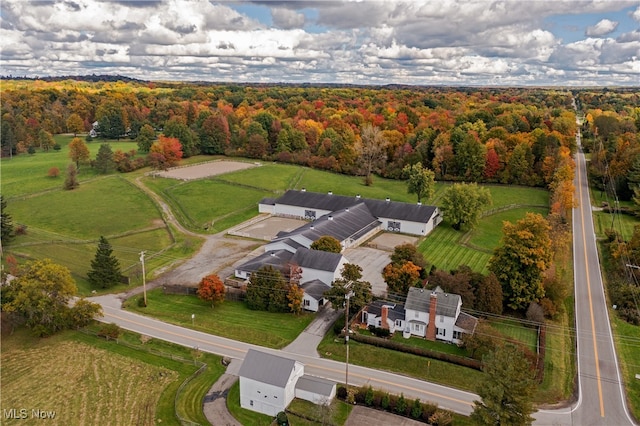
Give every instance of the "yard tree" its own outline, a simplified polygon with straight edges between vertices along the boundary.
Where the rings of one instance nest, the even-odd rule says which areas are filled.
[[[456,183],[446,189],[442,197],[441,204],[441,208],[444,219],[451,223],[453,228],[457,230],[463,229],[472,228],[477,224],[482,209],[492,203],[489,190],[474,183],[467,184],[463,183]]]
[[[495,274],[502,286],[505,303],[508,307],[515,310],[525,310],[531,302],[538,302],[544,295],[543,279],[545,271],[550,267],[552,260],[552,248],[550,236],[550,227],[546,219],[539,214],[527,213],[525,217],[514,224],[508,221],[504,222],[501,245],[495,249],[489,264],[489,270]]]
[[[38,142],[40,146],[40,148],[44,150],[44,151],[48,151],[50,149],[55,145],[55,141],[51,133],[43,129],[40,129],[38,133]]]
[[[72,190],[79,187],[79,182],[77,176],[77,169],[75,163],[70,163],[67,168],[67,172],[65,180],[63,187],[66,190]]]
[[[435,271],[430,277],[429,281],[429,285],[434,287],[439,286],[444,292],[461,295],[463,306],[468,309],[474,309],[475,305],[475,296],[471,284],[470,284],[472,272],[469,267],[462,267],[457,270],[450,273],[442,270]]]
[[[301,313],[303,304],[303,300],[304,292],[297,284],[293,283],[294,284],[290,284],[287,294],[288,306],[291,312],[297,315]]]
[[[155,131],[151,125],[145,123],[140,130],[136,139],[139,151],[144,153],[148,153],[150,149],[156,138]]]
[[[168,137],[177,138],[181,144],[184,157],[189,157],[200,153],[200,142],[197,133],[186,124],[184,117],[175,116],[166,121],[163,130],[164,136]],[[155,135],[154,133],[153,139],[155,139]]]
[[[1,216],[0,223],[0,242],[1,246],[7,245],[14,237],[14,228],[12,218],[12,216],[6,211],[7,203],[2,194],[0,194],[0,212]]]
[[[407,189],[409,194],[416,194],[418,203],[419,201],[420,203],[423,197],[428,198],[432,197],[434,191],[435,179],[435,175],[433,171],[423,167],[421,163],[417,163],[412,165],[406,165],[403,169],[403,173],[407,178]]]
[[[183,154],[180,142],[177,138],[171,138],[163,136],[160,136],[157,141],[152,144],[148,158],[149,158],[150,163],[154,164],[154,168],[161,169],[165,169],[176,166],[179,162]]]
[[[95,167],[99,173],[104,174],[108,173],[115,168],[114,154],[111,148],[110,144],[101,144],[95,159]]]
[[[287,310],[287,284],[281,272],[270,265],[266,265],[261,268],[252,274],[246,289],[246,300],[250,309],[274,312],[283,312]]]
[[[75,137],[69,144],[69,157],[75,164],[77,169],[79,169],[80,162],[88,161],[90,157],[90,153],[88,148],[85,142],[81,138]]]
[[[212,307],[216,304],[224,302],[226,289],[224,284],[217,274],[211,274],[204,277],[200,282],[197,290],[197,294],[200,299],[210,302]]]
[[[475,310],[489,314],[501,315],[503,311],[503,295],[502,288],[494,273],[490,273],[484,277],[481,284],[475,288]]]
[[[109,101],[97,107],[96,114],[96,119],[98,122],[98,132],[100,137],[108,139],[115,139],[119,140],[126,132],[125,119],[123,113],[123,108],[115,102]]]
[[[84,122],[82,118],[76,113],[72,113],[66,120],[67,131],[71,133],[75,136],[79,133],[84,132]]]
[[[405,261],[399,264],[390,263],[384,268],[382,274],[387,286],[387,292],[403,296],[406,296],[410,287],[414,287],[420,284],[420,274],[421,268],[410,261]]]
[[[421,268],[420,273],[421,278],[425,278],[426,272],[426,262],[423,254],[419,252],[414,244],[408,243],[404,243],[406,244],[401,244],[394,247],[394,251],[391,256],[391,262],[397,264],[401,264],[407,261],[411,261],[415,265]]]
[[[357,312],[371,301],[373,297],[370,283],[362,280],[362,269],[359,265],[346,263],[341,272],[341,277],[333,281],[331,289],[326,292],[325,296],[331,301],[333,308],[337,310],[342,308],[345,304],[345,298],[349,291],[353,293],[350,299],[350,313]]]
[[[365,176],[365,185],[372,185],[372,172],[383,164],[386,159],[386,150],[388,142],[379,128],[366,123],[361,132],[360,140],[356,142],[355,149],[363,172]]]
[[[482,401],[474,401],[474,408],[471,418],[477,425],[530,425],[534,420],[531,415],[535,410],[533,404],[533,398],[536,388],[531,365],[515,345],[508,343],[499,349],[487,355],[483,361],[483,369],[485,376],[478,387],[477,392]]]
[[[101,235],[94,258],[91,262],[91,268],[87,274],[88,280],[94,287],[103,288],[109,288],[119,283],[121,279],[121,272],[119,262],[113,253],[112,247],[105,237]]]
[[[19,271],[18,276],[3,290],[2,305],[2,311],[11,316],[18,317],[36,336],[47,336],[69,327],[78,325],[77,320],[84,323],[86,319],[87,311],[91,314],[96,315],[100,313],[99,308],[82,302],[76,309],[69,306],[71,299],[77,292],[77,288],[69,270],[65,267],[54,263],[50,259],[27,261]]]
[[[311,244],[310,248],[316,250],[329,252],[336,253],[341,253],[342,247],[339,241],[334,237],[326,235],[328,236],[323,236],[318,239]]]

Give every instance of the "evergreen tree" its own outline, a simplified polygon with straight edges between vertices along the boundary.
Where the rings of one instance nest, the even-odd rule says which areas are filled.
[[[121,274],[119,262],[117,258],[113,255],[111,246],[105,237],[101,236],[99,241],[98,246],[94,260],[91,263],[91,269],[88,273],[88,280],[93,286],[103,288],[108,288],[113,286],[120,282]]]
[[[533,396],[536,388],[530,364],[517,347],[512,344],[507,344],[484,357],[483,371],[487,377],[481,382],[477,391],[482,400],[474,402],[474,410],[470,418],[478,425],[530,425],[534,419],[530,416],[534,412],[533,401]]]
[[[0,240],[2,245],[6,245],[13,239],[14,235],[14,231],[12,219],[11,215],[6,212],[6,208],[7,204],[2,195],[0,193],[0,203],[1,225],[1,233]]]
[[[98,152],[96,156],[95,166],[99,173],[105,174],[114,169],[115,167],[114,154],[109,144],[101,144]]]
[[[287,284],[281,272],[268,264],[252,274],[246,290],[246,298],[249,308],[255,310],[263,310],[273,312],[285,312],[288,310],[287,295]]]

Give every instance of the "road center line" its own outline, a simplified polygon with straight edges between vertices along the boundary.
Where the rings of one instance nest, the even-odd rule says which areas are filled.
[[[586,234],[585,229],[585,219],[584,215],[585,203],[583,203],[583,195],[580,170],[582,166],[578,165],[578,182],[580,197],[579,203],[582,203],[580,210],[581,214],[584,258],[587,286],[587,290],[589,302],[594,353],[595,360],[596,374],[598,389],[601,417],[605,417],[601,379],[599,365],[594,315],[589,272],[587,254]],[[583,163],[585,162],[584,153],[582,157]]]

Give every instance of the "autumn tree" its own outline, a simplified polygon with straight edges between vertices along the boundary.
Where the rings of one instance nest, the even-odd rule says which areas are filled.
[[[179,140],[176,138],[171,138],[163,136],[160,136],[157,141],[152,144],[148,158],[150,164],[156,169],[164,169],[164,170],[177,165],[182,157],[182,149]]]
[[[75,164],[78,171],[79,169],[80,162],[84,162],[88,161],[90,157],[90,153],[88,148],[85,142],[81,138],[75,137],[69,144],[69,157]]]
[[[114,154],[111,148],[110,144],[101,144],[95,159],[95,167],[99,173],[105,174],[111,172],[115,167]]]
[[[372,172],[381,166],[385,160],[387,155],[386,150],[388,142],[379,128],[375,127],[370,124],[366,124],[361,131],[360,139],[356,143],[355,148],[359,162],[365,177],[365,185],[372,185]]]
[[[197,133],[186,124],[184,116],[173,116],[164,125],[163,132],[164,136],[178,139],[182,148],[183,154],[185,158],[201,153],[200,139]]]
[[[495,249],[489,264],[489,270],[495,274],[503,289],[504,298],[508,307],[515,310],[525,310],[531,302],[538,302],[544,295],[543,279],[545,271],[550,267],[552,259],[551,239],[549,235],[550,227],[547,221],[539,214],[527,213],[525,217],[514,224],[508,221],[504,222],[501,245]]]
[[[501,285],[494,273],[489,273],[483,280],[481,284],[475,288],[475,309],[481,312],[492,314],[501,315],[503,311],[503,294]]]
[[[326,235],[321,237],[317,240],[312,243],[310,247],[311,249],[335,253],[342,253],[342,248],[341,243],[334,237]]]
[[[403,168],[403,173],[407,178],[407,191],[411,194],[416,194],[419,203],[424,198],[431,198],[433,194],[435,182],[435,176],[434,172],[423,167],[421,163],[417,163],[412,165],[408,165]]]
[[[456,183],[446,189],[442,197],[441,204],[441,208],[444,219],[451,223],[453,228],[457,230],[476,227],[480,214],[484,208],[492,203],[491,199],[491,195],[488,189],[477,185],[476,183],[467,184],[461,183]]]
[[[483,371],[486,377],[479,384],[477,392],[482,401],[474,401],[474,408],[471,418],[477,425],[530,425],[534,420],[531,414],[535,412],[533,399],[536,387],[531,366],[527,359],[515,345],[509,343],[487,355],[483,361]]]
[[[94,258],[91,262],[91,268],[87,274],[88,280],[94,287],[103,288],[110,288],[121,282],[121,274],[120,265],[118,260],[113,253],[113,250],[110,244],[104,236],[101,236],[99,240],[97,249]]]
[[[346,263],[341,270],[341,277],[333,281],[331,289],[325,292],[325,296],[331,301],[332,305],[335,310],[341,309],[345,304],[345,299],[347,294],[351,293],[349,310],[351,315],[356,312],[371,302],[373,297],[371,284],[367,281],[362,281],[362,269],[359,265]]]
[[[401,264],[407,261],[410,261],[421,269],[420,274],[421,278],[426,278],[426,261],[422,253],[419,252],[414,244],[408,243],[404,243],[406,244],[401,244],[394,247],[394,250],[391,256],[391,262],[397,264]]]
[[[75,163],[70,163],[67,168],[67,172],[65,180],[63,187],[66,190],[72,190],[79,187],[79,182],[77,176],[77,169]]]
[[[51,133],[43,129],[40,129],[38,133],[38,143],[41,149],[45,151],[49,151],[49,149],[53,148],[55,144],[55,141]]]
[[[72,113],[66,120],[67,131],[71,133],[75,136],[79,133],[84,132],[84,122],[82,118],[76,113]]]
[[[290,285],[287,294],[288,306],[291,312],[297,315],[301,313],[303,305],[303,301],[304,293],[303,289],[298,286],[296,283]]]
[[[384,267],[382,274],[383,278],[387,285],[387,292],[404,296],[408,293],[409,288],[420,284],[420,272],[421,268],[417,266],[410,261],[406,261],[399,264],[390,263]]]
[[[14,228],[12,218],[12,216],[6,211],[7,203],[2,194],[0,194],[0,215],[1,213],[0,222],[0,247],[8,244],[14,237]]]
[[[217,274],[211,274],[202,278],[198,286],[197,292],[197,296],[204,301],[210,302],[212,307],[215,305],[224,301],[226,289],[224,284]]]
[[[445,293],[448,293],[460,295],[464,306],[468,309],[475,309],[475,296],[472,289],[471,280],[473,273],[471,269],[465,266],[461,266],[457,270],[450,272],[439,270],[432,274],[429,279],[429,285],[433,287],[439,286]]]
[[[82,325],[79,321],[86,322],[86,314],[92,317],[100,314],[99,305],[83,303],[76,308],[70,308],[71,298],[77,293],[77,288],[69,270],[63,266],[55,264],[49,259],[26,262],[20,270],[17,277],[3,290],[2,305],[2,311],[9,315],[20,318],[29,329],[37,336],[48,336],[66,328]]]
[[[281,272],[274,268],[270,265],[266,265],[251,275],[246,291],[246,300],[250,309],[257,310],[262,310],[272,312],[285,312],[287,309],[287,284]]]

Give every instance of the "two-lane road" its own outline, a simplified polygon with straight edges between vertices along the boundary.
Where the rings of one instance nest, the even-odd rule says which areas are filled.
[[[584,155],[580,149],[576,157],[577,172],[575,180],[576,194],[579,205],[573,212],[574,269],[575,289],[575,309],[579,387],[579,399],[572,414],[572,423],[578,425],[628,425],[633,423],[628,414],[609,319],[594,231]],[[580,144],[580,135],[576,138]]]

